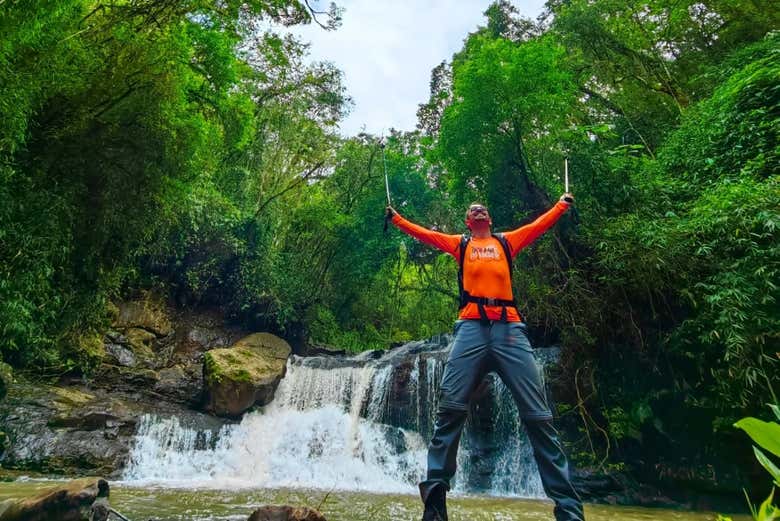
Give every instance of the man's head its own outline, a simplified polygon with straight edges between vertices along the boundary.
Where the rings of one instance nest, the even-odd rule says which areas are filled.
[[[476,227],[488,226],[488,228],[493,224],[489,214],[487,207],[480,203],[472,203],[467,210],[465,217],[465,224],[471,231]]]

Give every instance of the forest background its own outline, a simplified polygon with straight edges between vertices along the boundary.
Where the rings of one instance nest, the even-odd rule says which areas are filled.
[[[578,423],[584,436],[571,451],[578,464],[615,468],[640,455],[647,469],[664,460],[704,467],[750,458],[748,441],[730,425],[744,415],[767,417],[780,389],[778,132],[780,128],[780,38],[777,7],[767,0],[550,0],[539,20],[524,19],[507,0],[494,2],[457,53],[432,71],[430,99],[419,107],[417,131],[389,133],[383,154],[376,135],[339,136],[337,125],[351,107],[339,69],[307,59],[308,48],[282,27],[313,22],[338,31],[339,7],[318,13],[306,0],[133,0],[103,3],[92,0],[8,0],[0,3],[0,347],[3,361],[33,375],[88,374],[102,356],[102,335],[110,323],[115,301],[144,289],[159,291],[183,307],[216,307],[247,329],[274,331],[296,342],[326,344],[358,352],[449,331],[457,309],[456,263],[394,231],[382,232],[386,168],[396,209],[410,220],[451,233],[463,233],[463,210],[475,199],[488,204],[497,230],[513,228],[538,216],[562,194],[563,159],[568,158],[577,204],[557,226],[516,259],[515,293],[536,345],[562,344],[561,377],[571,391],[558,410]]]

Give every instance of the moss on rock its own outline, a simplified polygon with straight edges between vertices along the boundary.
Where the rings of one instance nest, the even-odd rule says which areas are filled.
[[[163,298],[150,292],[145,292],[140,299],[127,302],[120,303],[116,321],[113,326],[120,329],[127,328],[141,328],[153,333],[159,337],[167,336],[173,332],[173,328],[171,318],[165,302]]]
[[[13,382],[13,372],[11,366],[3,362],[0,362],[0,401],[6,396],[9,387]]]
[[[88,331],[72,331],[64,336],[62,341],[64,350],[75,365],[83,371],[88,373],[100,364],[105,357],[106,352],[102,334],[89,329]]]
[[[268,333],[255,333],[242,339],[229,348],[209,350],[204,356],[204,379],[207,389],[207,397],[206,410],[221,416],[237,417],[253,405],[264,405],[272,399],[274,390],[285,373],[286,361],[292,351],[288,343],[280,338]]]
[[[67,387],[52,386],[50,390],[54,395],[52,402],[57,409],[69,409],[86,405],[96,399],[94,395],[84,392],[75,388]]]

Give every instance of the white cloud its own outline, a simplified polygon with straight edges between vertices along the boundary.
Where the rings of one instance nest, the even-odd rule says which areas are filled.
[[[391,2],[378,2],[374,0],[335,0],[338,6],[345,8],[342,25],[336,31],[325,31],[315,24],[293,30],[304,40],[311,42],[311,58],[318,61],[331,61],[344,72],[346,87],[355,104],[352,112],[340,127],[344,135],[354,135],[365,127],[367,131],[378,134],[391,128],[410,130],[415,128],[417,105],[428,100],[431,69],[460,49],[466,36],[485,22],[483,13],[490,4],[490,0],[398,0]],[[535,18],[542,10],[545,0],[523,0],[513,2],[524,16]],[[320,6],[329,2],[318,2]]]

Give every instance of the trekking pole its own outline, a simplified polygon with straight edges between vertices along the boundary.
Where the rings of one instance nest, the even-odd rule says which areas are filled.
[[[386,162],[384,150],[385,146],[384,140],[380,139],[380,145],[382,157],[384,175],[385,181],[387,201],[387,206],[392,207],[391,200],[389,184],[389,180],[386,167]],[[386,232],[388,228],[388,223],[392,218],[391,212],[388,207],[385,217],[383,231]]]
[[[564,157],[565,167],[564,178],[565,188],[565,192],[563,193],[569,193],[569,186],[568,163],[568,158]],[[570,197],[565,197],[565,200],[571,204],[574,200]]]

